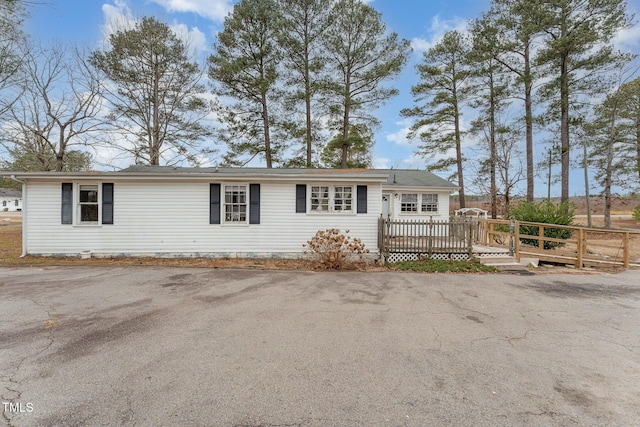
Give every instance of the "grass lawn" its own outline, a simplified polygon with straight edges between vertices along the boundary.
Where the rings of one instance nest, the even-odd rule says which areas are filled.
[[[492,266],[487,266],[475,260],[467,261],[440,260],[432,259],[425,259],[417,261],[405,261],[394,263],[389,263],[388,267],[393,270],[422,272],[433,273],[487,273],[498,272],[499,270]]]

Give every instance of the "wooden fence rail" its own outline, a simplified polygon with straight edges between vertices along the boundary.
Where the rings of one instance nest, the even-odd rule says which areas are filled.
[[[546,261],[572,264],[579,268],[589,265],[617,265],[628,268],[632,265],[640,265],[640,232],[625,230],[599,229],[592,228],[520,221],[481,219],[479,236],[482,244],[488,246],[505,247],[511,239],[514,244],[514,252],[517,259],[524,257],[535,257]],[[545,231],[554,236],[545,236]]]
[[[481,229],[477,221],[454,220],[450,221],[418,220],[393,220],[380,217],[378,224],[378,244],[380,252],[384,254],[393,253],[415,253],[429,255],[436,254],[468,254],[471,258],[474,241],[478,238]]]

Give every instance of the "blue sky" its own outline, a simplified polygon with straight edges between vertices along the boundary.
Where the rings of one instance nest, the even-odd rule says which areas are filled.
[[[51,40],[74,43],[93,49],[101,46],[108,28],[107,23],[112,19],[138,19],[143,16],[154,16],[184,32],[188,32],[204,58],[210,51],[217,32],[221,30],[224,17],[236,1],[226,0],[112,0],[106,1],[84,0],[44,0],[44,4],[37,4],[31,8],[31,17],[25,25],[28,33],[44,42]],[[490,0],[371,0],[367,2],[381,13],[388,29],[411,41],[414,51],[408,65],[402,74],[392,84],[399,89],[400,94],[378,110],[375,115],[383,122],[376,134],[376,144],[374,154],[374,167],[425,168],[425,160],[414,155],[417,144],[406,141],[406,133],[409,123],[401,118],[399,113],[402,108],[412,106],[411,87],[419,81],[414,65],[420,62],[423,52],[438,41],[445,32],[451,29],[465,30],[467,20],[475,18],[489,7]],[[636,26],[618,37],[617,46],[627,51],[640,52],[640,25]],[[572,176],[571,195],[583,194],[581,173],[579,169]],[[640,16],[640,3],[636,0],[628,2],[628,11]],[[537,182],[536,194],[546,195],[546,182],[541,177]],[[474,141],[468,140],[466,144],[473,145]],[[544,149],[538,149],[540,156]],[[554,193],[560,191],[554,188]]]

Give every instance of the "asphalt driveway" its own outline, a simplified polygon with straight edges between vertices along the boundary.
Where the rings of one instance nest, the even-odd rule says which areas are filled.
[[[640,270],[614,275],[433,275],[398,273],[339,273],[126,267],[61,267],[57,268],[0,268],[0,423],[14,426],[113,425],[263,426],[590,425],[639,425],[640,415]]]

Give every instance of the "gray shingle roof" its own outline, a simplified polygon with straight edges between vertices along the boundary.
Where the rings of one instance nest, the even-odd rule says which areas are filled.
[[[263,168],[247,167],[239,168],[217,167],[182,167],[134,165],[119,171],[125,173],[156,173],[179,174],[242,174],[247,176],[258,175],[303,175],[307,174],[322,175],[358,174],[367,175],[387,175],[387,185],[433,187],[456,189],[456,185],[428,171],[422,170],[390,169],[314,169],[292,168]]]

